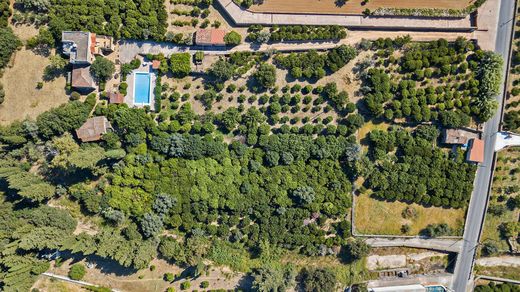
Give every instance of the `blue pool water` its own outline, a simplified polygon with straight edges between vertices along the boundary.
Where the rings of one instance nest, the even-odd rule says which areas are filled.
[[[135,72],[134,89],[134,103],[137,104],[150,104],[150,97],[151,75],[148,73],[143,73],[137,72],[136,74]]]
[[[426,288],[427,292],[445,292],[446,290],[441,286],[427,286]]]

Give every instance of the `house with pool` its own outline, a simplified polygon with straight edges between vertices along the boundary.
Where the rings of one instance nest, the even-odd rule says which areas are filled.
[[[124,100],[130,107],[136,107],[141,108],[146,106],[150,107],[151,110],[155,110],[155,102],[154,91],[156,79],[156,74],[152,66],[152,62],[142,62],[140,67],[132,71],[130,75],[127,78],[128,87],[128,91],[126,96]]]

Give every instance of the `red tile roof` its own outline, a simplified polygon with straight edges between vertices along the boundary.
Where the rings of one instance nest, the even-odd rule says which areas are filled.
[[[95,54],[96,52],[96,34],[94,33],[90,33],[91,42],[90,46],[90,50],[92,54]]]
[[[159,69],[160,65],[161,65],[161,61],[157,60],[153,60],[152,63],[152,69],[156,70]]]
[[[110,92],[108,95],[109,99],[109,103],[112,104],[120,104],[124,103],[124,95],[120,93],[116,92]]]
[[[467,160],[471,162],[482,163],[484,162],[484,141],[480,139],[474,138],[470,140],[470,143],[467,156]]]
[[[103,116],[98,116],[89,119],[79,128],[76,130],[76,134],[79,139],[83,142],[97,141],[101,139],[102,135],[106,133],[109,128],[111,128],[110,124],[107,119]]]
[[[90,73],[90,66],[78,66],[74,65],[72,71],[71,84],[73,88],[94,88],[95,84],[92,76]]]
[[[221,29],[201,29],[196,32],[195,44],[200,45],[212,45],[221,46],[225,45],[224,36],[226,35],[226,31]]]

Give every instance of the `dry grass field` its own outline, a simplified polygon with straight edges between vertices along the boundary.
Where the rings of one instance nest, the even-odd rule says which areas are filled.
[[[354,209],[356,231],[361,234],[403,235],[401,231],[402,225],[407,224],[411,227],[410,231],[407,235],[416,235],[429,224],[442,223],[447,223],[453,230],[462,232],[465,213],[465,209],[448,209],[433,207],[428,208],[415,204],[409,205],[402,202],[391,202],[381,201],[371,198],[368,194],[356,195]],[[416,210],[417,214],[416,218],[412,219],[404,219],[401,214],[407,206],[410,206]]]
[[[127,292],[140,292],[165,291],[169,287],[174,287],[176,291],[181,291],[180,285],[185,279],[169,283],[163,279],[164,273],[180,273],[184,270],[165,261],[156,259],[150,263],[156,267],[154,271],[147,269],[140,270],[135,273],[128,274],[127,270],[109,261],[100,261],[92,268],[87,269],[87,272],[82,281]],[[234,273],[225,268],[217,268],[211,267],[208,273],[190,281],[192,289],[200,289],[200,285],[202,281],[208,281],[210,285],[209,289],[233,289],[238,286],[239,281],[244,275],[240,273]],[[77,285],[67,284],[67,286],[73,285],[73,289],[67,290],[59,290],[56,283],[62,283],[62,281],[49,281],[47,277],[41,276],[34,286],[44,291],[85,291]],[[59,267],[55,267],[52,263],[49,272],[60,275],[67,275],[71,265],[77,262],[73,260],[67,260]]]
[[[360,14],[366,9],[373,11],[379,8],[429,8],[452,9],[463,9],[474,1],[464,0],[439,0],[434,2],[415,0],[403,0],[399,1],[393,0],[371,0],[367,3],[362,5],[363,0],[353,0],[345,1],[344,5],[338,5],[340,1],[330,0],[264,0],[262,4],[251,6],[249,10],[255,12],[284,13],[292,13],[299,14],[303,13],[326,14]]]
[[[6,95],[4,103],[0,105],[0,124],[7,124],[17,120],[22,120],[27,117],[34,118],[39,114],[51,108],[59,105],[68,101],[68,97],[65,92],[65,88],[66,82],[65,77],[60,77],[50,82],[44,82],[43,89],[36,89],[37,83],[41,81],[44,69],[49,63],[48,58],[35,54],[31,51],[23,49],[16,52],[13,60],[12,67],[7,67],[0,81],[4,86]]]

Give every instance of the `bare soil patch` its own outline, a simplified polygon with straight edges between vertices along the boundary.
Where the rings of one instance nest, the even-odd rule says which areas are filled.
[[[0,105],[0,124],[8,124],[17,120],[22,120],[27,117],[34,118],[41,113],[68,101],[68,97],[65,92],[65,88],[66,82],[65,77],[61,76],[50,82],[44,82],[43,88],[37,89],[37,82],[42,81],[43,72],[45,67],[50,63],[48,58],[35,54],[31,51],[23,49],[14,53],[12,66],[5,69],[5,71],[0,81],[3,84],[6,94],[4,103]]]
[[[329,0],[294,0],[290,1],[284,0],[264,0],[262,4],[251,6],[249,10],[253,12],[286,13],[293,13],[297,14],[301,13],[324,14],[360,14],[367,8],[372,11],[378,8],[428,8],[451,9],[463,9],[474,1],[444,0],[439,0],[434,2],[415,0],[372,0],[362,6],[363,0],[350,0],[341,5],[341,1]]]

